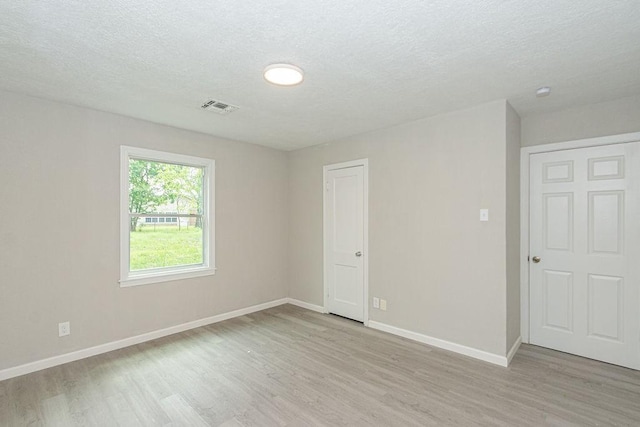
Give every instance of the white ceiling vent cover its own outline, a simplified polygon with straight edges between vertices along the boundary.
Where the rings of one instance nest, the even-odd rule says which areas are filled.
[[[213,100],[209,100],[201,105],[201,109],[208,111],[214,112],[218,114],[225,115],[229,114],[239,109],[239,107],[226,103],[219,101]]]

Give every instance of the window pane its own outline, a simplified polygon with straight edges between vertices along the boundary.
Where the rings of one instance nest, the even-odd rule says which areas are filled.
[[[137,231],[130,231],[130,270],[134,271],[147,269],[199,264],[203,264],[203,237],[202,228],[191,226],[179,228],[176,224],[159,227],[146,226]]]
[[[202,214],[204,168],[135,159],[129,159],[129,213],[151,213],[168,214],[172,213],[191,214]]]
[[[172,214],[184,214],[201,215],[203,207],[203,188],[204,168],[129,158],[129,212],[156,215],[143,221],[132,217],[130,228],[130,271],[135,271],[168,267],[203,264],[203,230],[201,218],[168,218]]]

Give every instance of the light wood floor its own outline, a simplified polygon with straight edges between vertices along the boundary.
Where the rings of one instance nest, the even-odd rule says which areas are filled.
[[[510,368],[502,368],[366,328],[355,322],[286,305],[13,379],[0,382],[0,426],[42,425],[188,425],[259,426],[282,425],[509,425],[640,425],[640,372],[527,345],[522,346]]]

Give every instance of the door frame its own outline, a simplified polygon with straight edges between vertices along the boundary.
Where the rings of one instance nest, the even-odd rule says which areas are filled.
[[[326,253],[327,245],[327,215],[326,208],[327,202],[326,179],[329,171],[361,166],[363,167],[363,248],[363,275],[364,279],[363,306],[363,324],[368,327],[369,319],[369,276],[368,271],[369,267],[368,234],[368,216],[369,182],[368,158],[349,161],[323,166],[323,177],[322,184],[323,204],[322,208],[323,212],[323,302],[324,313],[328,313],[328,283],[326,275],[327,259]]]
[[[627,143],[640,141],[640,132],[608,136],[583,139],[525,147],[521,148],[520,171],[520,240],[521,244],[520,251],[521,260],[520,267],[520,305],[521,337],[523,343],[530,343],[530,309],[529,258],[530,230],[529,218],[530,208],[530,155],[565,150]]]

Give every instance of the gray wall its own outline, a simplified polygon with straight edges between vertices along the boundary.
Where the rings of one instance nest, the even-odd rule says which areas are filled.
[[[290,297],[318,305],[323,305],[322,234],[322,165],[362,158],[369,158],[370,178],[369,219],[370,295],[388,299],[388,311],[374,310],[370,304],[370,319],[500,355],[506,355],[506,278],[507,226],[506,211],[507,189],[505,184],[507,158],[512,159],[513,144],[507,156],[506,139],[507,101],[497,101],[479,106],[345,139],[338,142],[291,152],[289,189],[290,211]],[[490,222],[479,222],[479,208],[489,208]],[[510,168],[509,177],[517,172]],[[512,220],[515,211],[509,211]]]
[[[627,133],[640,131],[640,95],[631,97],[573,108],[555,112],[528,116],[522,119],[522,146],[529,146],[557,142]]]
[[[0,272],[0,369],[124,338],[287,296],[287,238],[288,232],[287,153],[243,143],[230,141],[119,116],[2,92],[0,98]],[[216,244],[218,273],[214,276],[128,288],[119,288],[119,148],[121,144],[214,158],[216,162]],[[57,323],[70,320],[72,335],[61,339],[57,337]]]
[[[323,304],[322,263],[322,165],[367,157],[370,162],[370,295],[388,299],[388,312],[370,309],[370,319],[504,356],[520,333],[519,254],[519,144],[527,146],[568,140],[640,131],[640,96],[525,117],[522,121],[506,101],[499,101],[289,153],[172,128],[120,116],[3,92],[0,98],[0,306],[0,369],[136,335],[287,296],[318,305]],[[118,286],[119,145],[129,145],[213,158],[216,162],[216,240],[218,272],[215,276],[122,289]],[[57,322],[72,321],[72,336],[62,339],[57,338]],[[490,208],[490,222],[478,222],[478,209]]]
[[[507,103],[506,114],[506,172],[505,176],[506,184],[506,257],[507,268],[506,275],[507,285],[506,289],[507,321],[506,348],[508,352],[520,336],[520,222],[520,167],[521,123],[520,118],[513,108]]]

